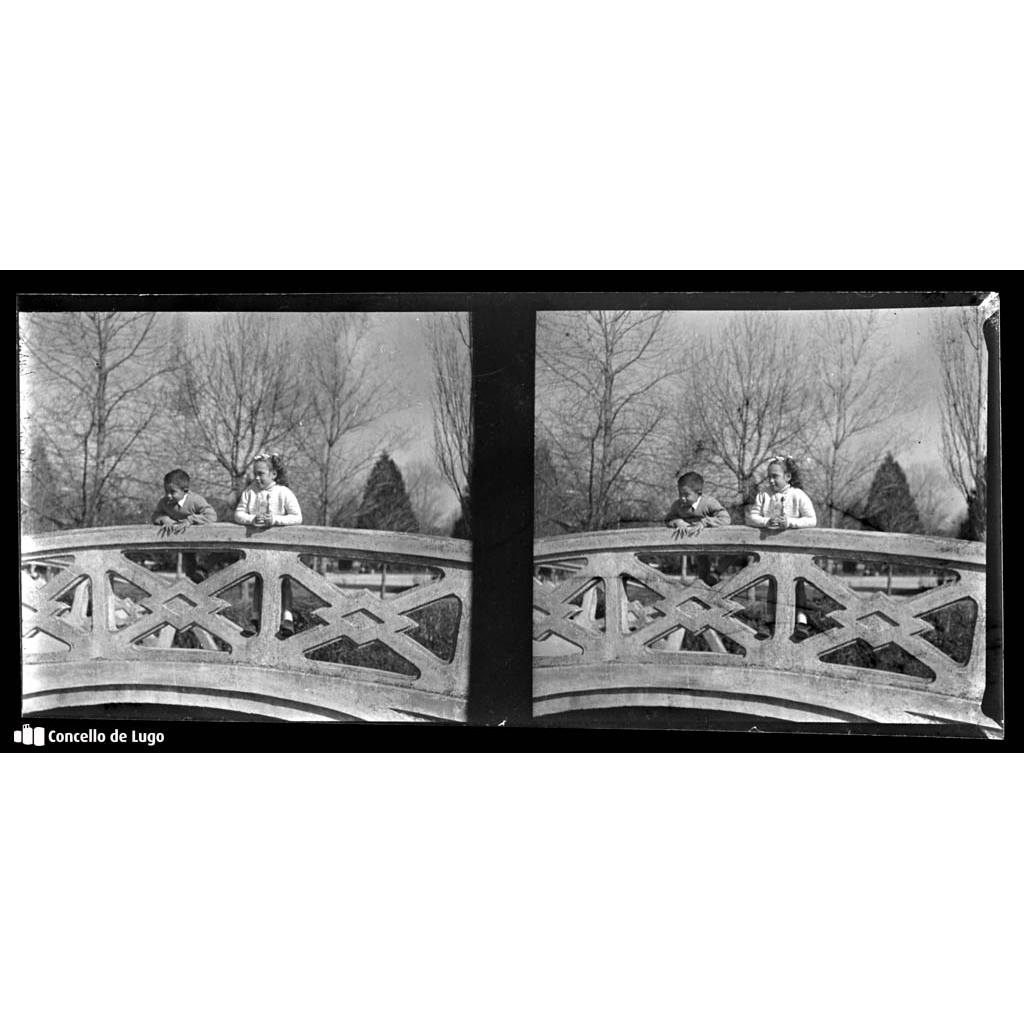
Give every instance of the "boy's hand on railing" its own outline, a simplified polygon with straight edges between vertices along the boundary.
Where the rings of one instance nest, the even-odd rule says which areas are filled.
[[[676,528],[673,534],[673,539],[680,539],[684,537],[693,537],[699,535],[705,525],[701,522],[690,524],[682,523],[681,521],[680,527]]]
[[[160,537],[183,533],[187,530],[188,522],[177,522],[170,520],[169,525],[161,525],[159,532]]]

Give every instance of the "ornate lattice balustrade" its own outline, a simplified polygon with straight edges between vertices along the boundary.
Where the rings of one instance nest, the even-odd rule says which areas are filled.
[[[65,532],[24,538],[22,550],[23,713],[121,703],[178,705],[292,720],[464,721],[468,679],[470,543],[446,538],[313,527],[274,528],[260,531],[219,523],[172,535],[153,527],[120,527]]]
[[[997,726],[980,711],[985,689],[985,545],[939,538],[817,529],[774,532],[729,526],[678,539],[668,528],[569,535],[542,539],[535,544],[534,617],[534,715],[632,707],[697,709],[807,722],[968,723],[993,732]]]

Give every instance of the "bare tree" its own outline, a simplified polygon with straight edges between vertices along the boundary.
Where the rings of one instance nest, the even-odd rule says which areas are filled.
[[[667,414],[662,385],[679,370],[673,344],[665,329],[664,312],[610,311],[582,311],[538,316],[537,352],[538,394],[538,433],[550,457],[558,488],[548,496],[550,520],[568,530],[592,530],[610,527],[631,515],[630,511],[660,474],[654,455]]]
[[[48,510],[51,520],[70,526],[99,526],[120,515],[119,498],[129,458],[163,410],[155,395],[159,381],[171,368],[167,355],[166,320],[156,313],[132,312],[75,312],[33,315],[25,324],[30,379],[27,401],[34,446],[38,441],[46,447],[55,475],[65,486],[48,489],[60,507]]]
[[[178,352],[176,397],[179,410],[184,414],[188,449],[194,453],[195,463],[223,471],[229,477],[233,503],[238,500],[246,484],[252,460],[262,448],[279,445],[292,431],[302,415],[305,394],[298,385],[298,367],[283,326],[272,314],[240,313],[223,317],[210,330],[193,333]]]
[[[860,311],[826,311],[813,319],[811,333],[814,343],[807,355],[814,372],[812,410],[805,447],[813,462],[819,523],[830,528],[841,524],[846,517],[860,515],[859,505],[876,465],[879,445],[864,444],[873,435],[884,430],[884,446],[898,451],[903,445],[891,422],[902,410],[902,378],[881,350],[881,328],[878,310]]]
[[[425,326],[433,367],[434,455],[441,473],[459,497],[462,519],[468,530],[471,519],[470,483],[472,478],[473,430],[471,403],[471,327],[469,316],[463,313],[444,313],[430,318]]]
[[[757,492],[757,474],[771,455],[794,454],[802,438],[806,437],[813,412],[806,354],[791,328],[786,327],[777,313],[753,312],[731,316],[715,334],[706,334],[691,340],[689,364],[700,368],[690,375],[700,386],[684,388],[683,430],[689,436],[689,447],[712,464],[721,466],[736,483],[736,507],[751,503]]]
[[[344,521],[359,508],[360,494],[353,480],[370,465],[380,447],[393,447],[399,439],[393,430],[383,439],[379,432],[372,439],[365,437],[365,429],[399,408],[399,398],[391,376],[376,369],[368,335],[373,325],[367,313],[317,313],[309,320],[302,350],[302,386],[305,397],[301,418],[294,435],[295,443],[309,469],[306,476],[310,499],[310,521],[328,525]]]
[[[968,507],[967,535],[972,539],[984,540],[986,531],[987,417],[988,380],[986,348],[979,311],[973,307],[937,312],[932,335],[939,356],[942,375],[942,454],[949,475],[966,500]]]

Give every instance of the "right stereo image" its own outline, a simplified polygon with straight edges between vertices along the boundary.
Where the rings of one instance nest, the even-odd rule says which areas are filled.
[[[1002,687],[986,672],[987,506],[989,377],[998,344],[998,295],[982,293],[978,305],[807,309],[586,309],[539,312],[536,345],[532,707],[535,724],[569,727],[861,733],[928,733],[1002,738]]]

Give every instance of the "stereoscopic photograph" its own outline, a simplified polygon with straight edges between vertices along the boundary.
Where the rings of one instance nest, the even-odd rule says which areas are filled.
[[[925,735],[1002,738],[1001,618],[988,614],[995,575],[988,496],[990,371],[998,347],[998,295],[980,292],[975,304],[753,305],[659,308],[640,292],[634,307],[560,308],[533,296],[473,298],[472,312],[149,310],[64,299],[19,313],[22,741],[36,718],[94,721],[512,724],[537,728]],[[527,405],[482,402],[488,441],[475,457],[482,486],[473,512],[473,326],[492,398],[511,382],[528,397],[533,365],[533,438]],[[475,535],[482,588],[475,678],[470,663]],[[525,371],[502,376],[517,344]]]
[[[533,633],[533,713],[538,724],[584,727],[864,732],[881,727],[953,729],[966,736],[1001,738],[1002,702],[998,685],[987,685],[986,644],[988,413],[990,347],[998,327],[998,297],[992,293],[978,305],[960,307],[688,310],[584,309],[538,313],[536,340]]]
[[[24,717],[190,721],[464,722],[471,606],[471,351],[468,314],[453,312],[154,312],[88,309],[20,314],[22,711]]]

